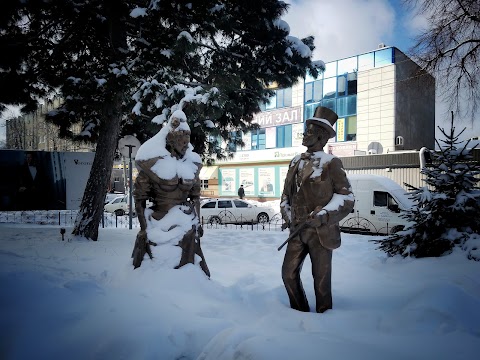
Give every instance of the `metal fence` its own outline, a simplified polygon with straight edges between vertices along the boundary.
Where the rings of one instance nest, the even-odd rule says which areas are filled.
[[[271,231],[283,231],[282,227],[284,223],[280,213],[275,214],[268,222],[258,222],[252,219],[248,219],[241,216],[237,218],[229,211],[224,210],[215,216],[211,216],[207,219],[201,217],[202,226],[206,229],[258,230]],[[66,227],[73,227],[78,213],[78,210],[63,210],[61,211],[18,211],[0,212],[0,223],[18,223],[25,224],[56,225]],[[386,235],[401,229],[392,227],[387,223],[381,228],[377,228],[367,219],[357,215],[345,218],[340,224],[342,232],[361,234]],[[129,215],[118,216],[113,213],[104,212],[101,220],[100,227],[105,228],[129,228]],[[139,228],[140,226],[137,217],[132,217],[132,228]]]
[[[79,210],[68,210],[52,211],[16,211],[0,212],[0,223],[34,224],[43,225],[56,225],[66,227],[73,227]],[[283,222],[280,214],[276,214],[267,222],[260,223],[243,217],[236,218],[228,211],[221,211],[217,216],[206,219],[203,216],[201,220],[203,228],[224,229],[228,228],[232,229],[249,230],[281,230]],[[101,220],[100,227],[105,228],[129,228],[129,214],[120,216],[113,213],[104,212]],[[137,217],[132,217],[132,228],[140,228],[139,222]]]

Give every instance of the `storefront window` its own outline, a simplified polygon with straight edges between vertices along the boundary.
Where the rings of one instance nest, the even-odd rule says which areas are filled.
[[[346,133],[346,141],[356,141],[357,125],[357,118],[356,116],[352,116],[347,118]]]

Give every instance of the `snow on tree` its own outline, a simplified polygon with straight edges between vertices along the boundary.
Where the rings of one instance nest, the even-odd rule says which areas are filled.
[[[410,190],[410,195],[416,205],[411,209],[404,212],[401,216],[408,220],[411,225],[383,240],[376,240],[380,249],[392,256],[397,255],[417,257],[437,257],[450,253],[455,246],[467,251],[467,257],[471,259],[480,260],[480,194],[477,184],[479,180],[480,166],[472,160],[472,153],[476,146],[469,148],[470,140],[461,142],[460,137],[464,130],[456,134],[452,114],[451,127],[449,134],[443,128],[439,128],[446,139],[437,143],[439,151],[431,152],[432,163],[420,170],[425,177],[426,186],[418,188],[405,184]]]
[[[27,0],[15,2],[8,0],[3,9],[0,25],[0,44],[3,50],[0,59],[0,103],[22,103],[31,108],[38,97],[57,96],[63,100],[61,107],[47,115],[48,120],[59,126],[61,136],[96,143],[96,153],[73,233],[94,240],[98,238],[98,228],[103,210],[103,201],[112,169],[117,140],[123,135],[136,135],[143,143],[176,109],[186,112],[192,132],[191,140],[196,152],[201,154],[206,162],[227,156],[234,146],[220,147],[218,139],[223,139],[230,145],[242,144],[240,137],[230,137],[232,133],[257,128],[251,122],[261,103],[266,103],[273,94],[270,85],[290,87],[308,72],[315,76],[324,68],[323,62],[312,62],[313,38],[298,39],[290,34],[288,24],[280,19],[289,7],[284,2],[275,0],[254,1],[236,0],[169,1],[147,0],[59,0],[42,1]],[[81,124],[80,136],[71,131],[74,124]]]

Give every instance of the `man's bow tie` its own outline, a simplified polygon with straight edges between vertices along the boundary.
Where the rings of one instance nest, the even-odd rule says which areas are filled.
[[[307,152],[306,153],[302,153],[301,155],[301,159],[303,160],[307,160],[311,159],[312,154]]]

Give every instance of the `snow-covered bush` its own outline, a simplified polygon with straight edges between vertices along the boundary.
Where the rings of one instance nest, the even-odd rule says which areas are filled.
[[[472,153],[476,146],[469,147],[470,141],[460,141],[459,137],[466,129],[456,135],[452,117],[450,133],[446,133],[444,129],[439,127],[445,138],[441,143],[437,140],[439,151],[431,152],[431,162],[420,171],[425,177],[426,186],[418,188],[405,184],[409,188],[411,197],[417,205],[400,215],[412,223],[409,227],[382,240],[376,240],[380,249],[392,256],[397,255],[417,257],[437,257],[450,253],[455,246],[466,251],[468,259],[480,260],[480,191],[477,185],[479,179],[480,167],[473,159]]]

